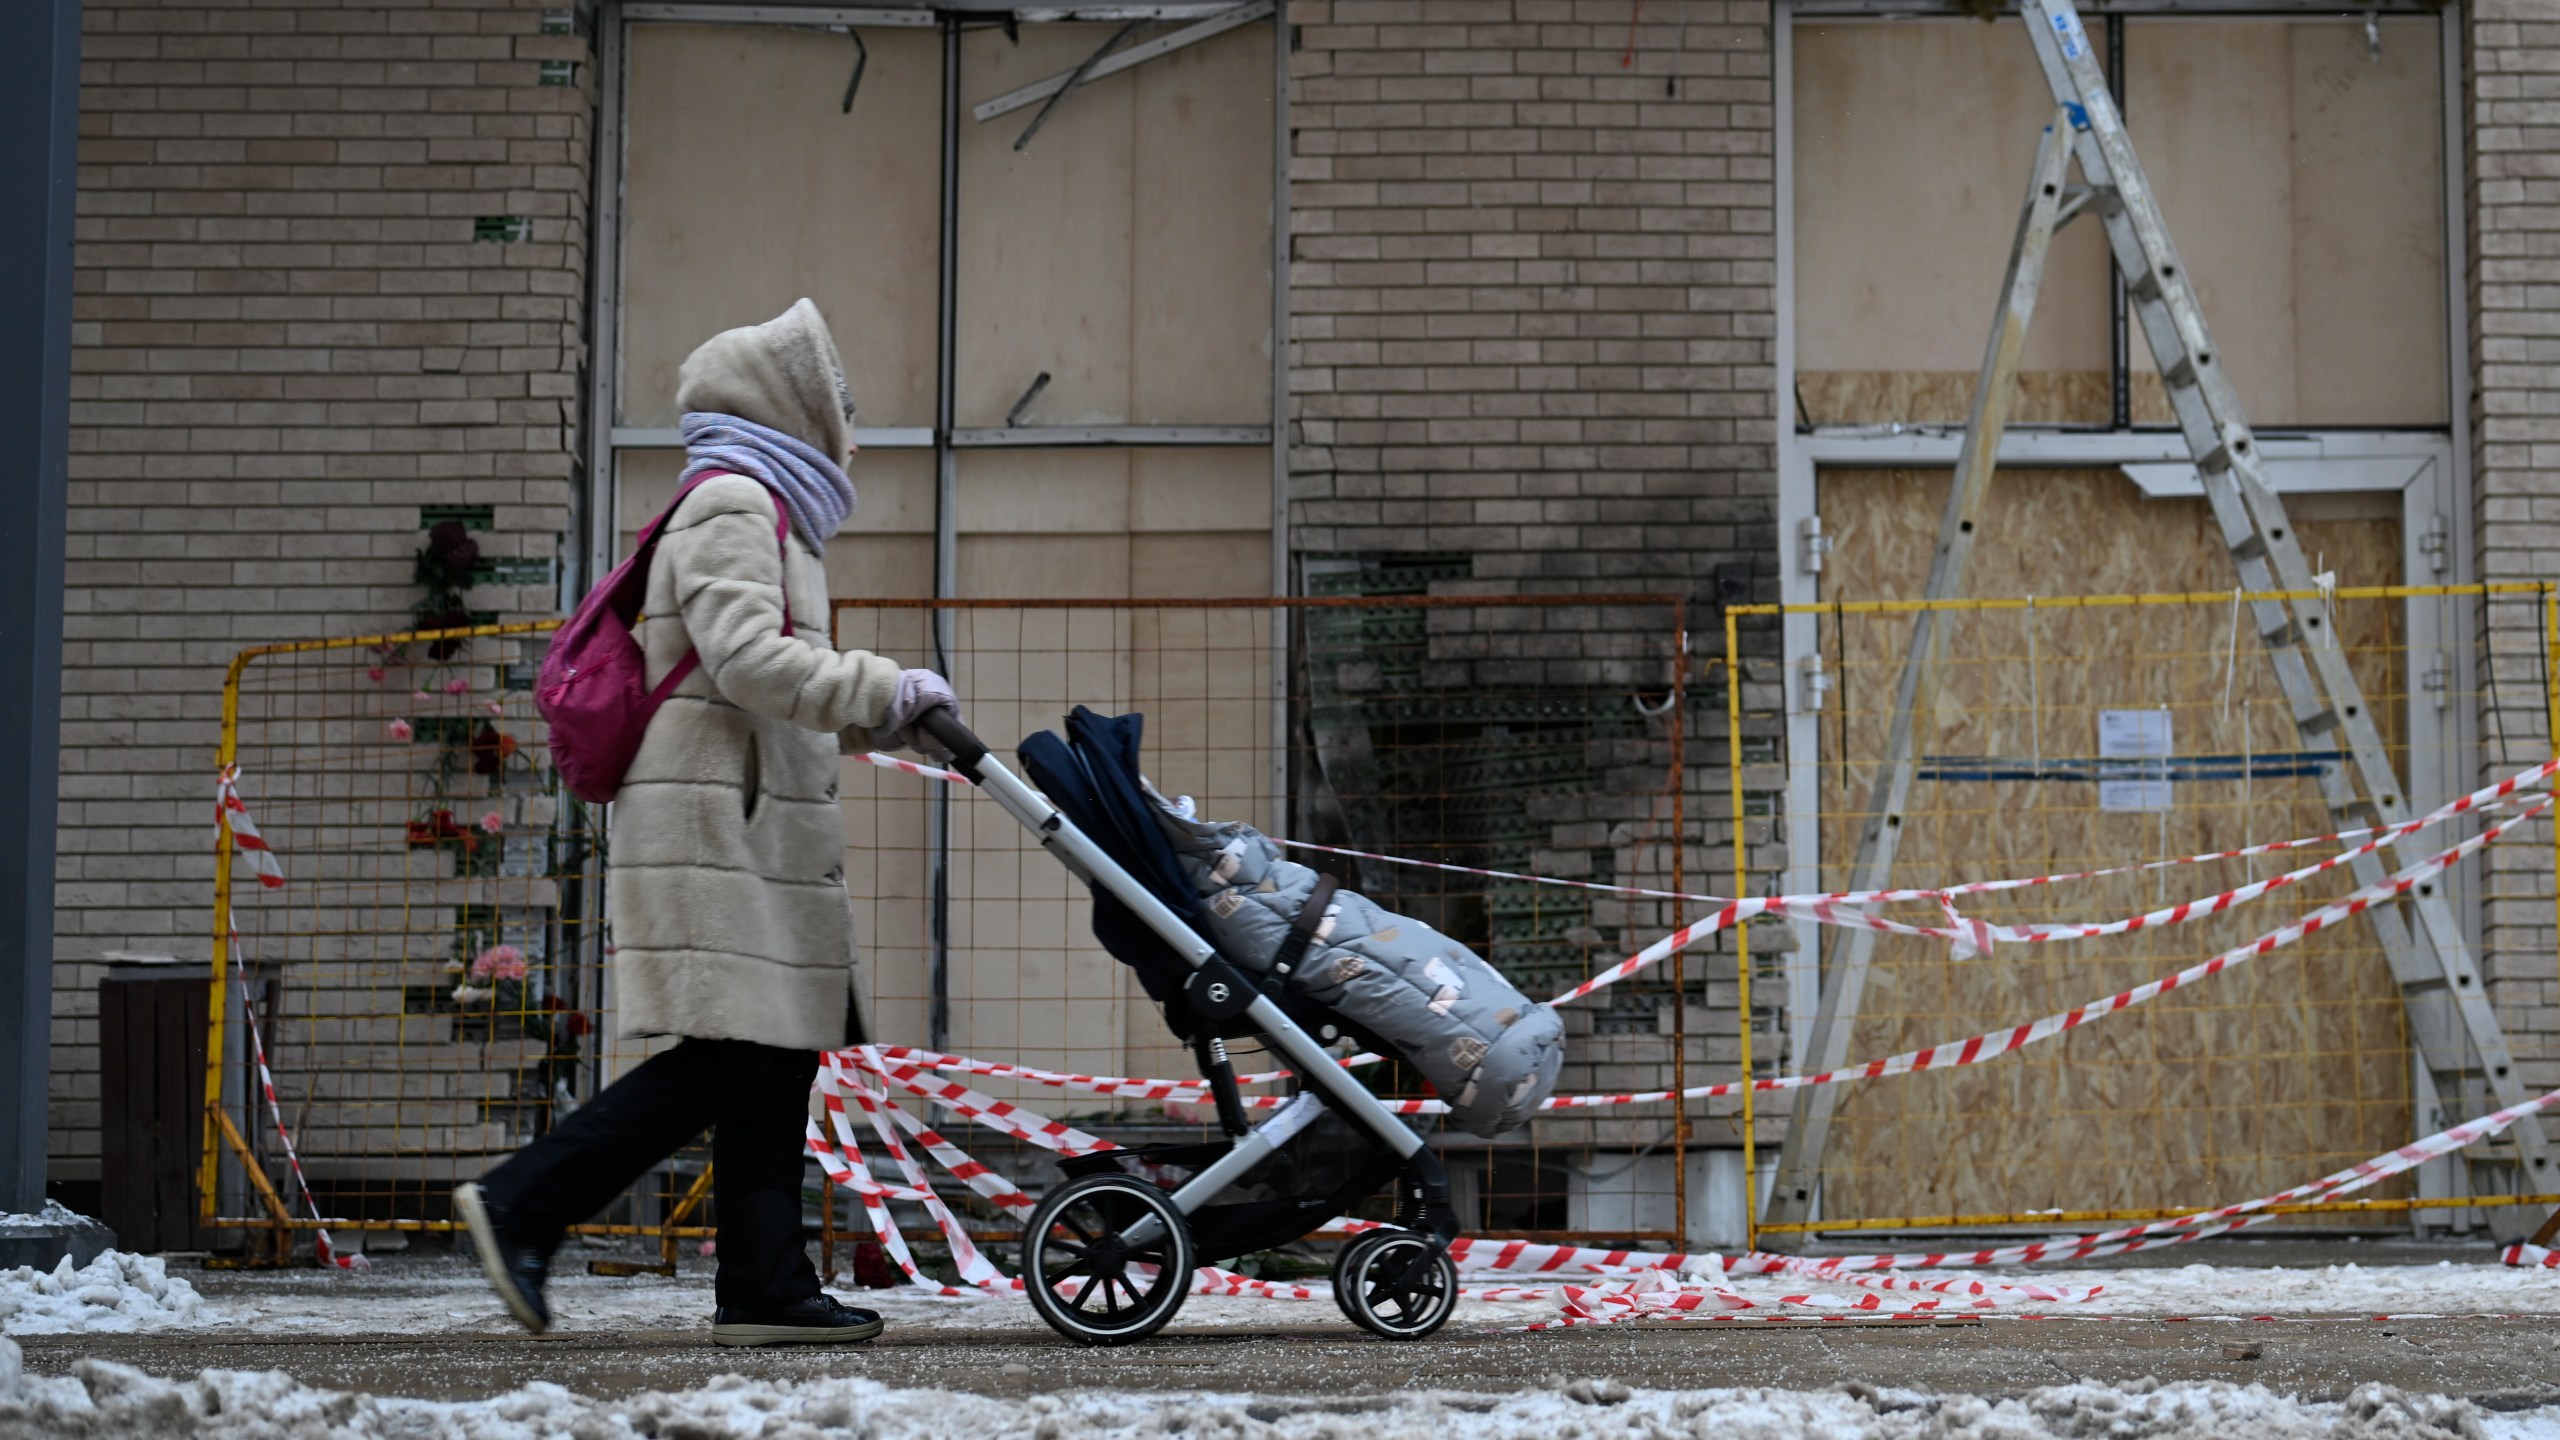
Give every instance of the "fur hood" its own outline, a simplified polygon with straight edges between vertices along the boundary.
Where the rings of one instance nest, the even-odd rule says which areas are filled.
[[[850,454],[854,403],[831,333],[814,302],[803,297],[782,315],[763,323],[720,332],[693,351],[680,367],[677,400],[679,411],[729,413],[788,434],[840,463]]]

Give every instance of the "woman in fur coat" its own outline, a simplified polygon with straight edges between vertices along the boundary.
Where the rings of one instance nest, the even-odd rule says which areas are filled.
[[[515,1318],[537,1333],[547,1327],[546,1262],[564,1235],[706,1127],[713,1128],[714,1204],[719,1228],[714,1343],[848,1342],[878,1335],[880,1318],[823,1294],[800,1235],[804,1121],[819,1051],[862,1040],[838,790],[839,755],[879,748],[932,749],[914,725],[924,712],[954,700],[940,676],[831,644],[823,546],[854,509],[852,399],[830,334],[814,303],[803,298],[780,318],[713,336],[683,363],[677,394],[688,451],[683,490],[653,558],[640,637],[653,687],[693,656],[699,661],[651,721],[614,804],[608,886],[618,1033],[628,1038],[681,1037],[454,1198],[489,1278]]]

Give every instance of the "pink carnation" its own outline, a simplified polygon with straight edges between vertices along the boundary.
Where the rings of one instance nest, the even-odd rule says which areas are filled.
[[[528,969],[524,956],[517,947],[501,944],[482,951],[470,966],[473,979],[521,981],[527,977]]]
[[[479,821],[480,828],[486,833],[493,835],[501,833],[505,827],[505,820],[501,813],[493,811],[484,814]]]
[[[431,701],[434,697],[429,691],[423,688],[413,690],[413,698],[420,701]]]
[[[504,712],[504,702],[493,700],[485,703],[483,707],[486,713],[493,717],[501,717]]]
[[[378,684],[383,682],[386,678],[387,670],[381,666],[369,667],[366,673],[369,680]]]
[[[394,742],[407,742],[413,739],[414,729],[409,720],[396,718],[387,723],[385,729],[387,737]]]
[[[467,693],[471,687],[467,678],[460,676],[455,676],[447,681],[444,686],[445,693],[455,695]]]

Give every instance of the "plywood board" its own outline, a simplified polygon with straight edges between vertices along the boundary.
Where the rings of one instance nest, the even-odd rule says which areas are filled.
[[[1800,371],[1796,378],[1797,423],[1812,425],[1903,423],[1964,424],[1969,418],[1979,370],[1947,371]],[[2112,415],[2111,382],[2107,372],[2045,370],[2020,373],[2011,418],[2017,424],[2107,425]],[[1987,331],[1990,311],[1985,308],[1982,327]]]
[[[1142,65],[1133,72],[1134,225],[1132,263],[1132,418],[1136,423],[1267,423],[1271,408],[1273,30],[1253,24]]]
[[[1827,1213],[1842,1217],[2210,1203],[2288,1186],[2406,1139],[2411,1121],[2402,1010],[2369,926],[2344,926],[2074,1035],[1982,1066],[1846,1088],[1826,1175]],[[1919,752],[1930,761],[1912,795],[1892,885],[1925,886],[2134,863],[2334,829],[2312,777],[2278,773],[2307,758],[2255,637],[2233,634],[2229,604],[1965,613],[1948,624],[1944,699],[1920,727]],[[1990,956],[1956,963],[1937,942],[1883,940],[1850,1050],[1860,1060],[2023,1022],[2153,979],[2264,932],[2341,888],[2340,877],[2204,923],[2098,940],[1997,947]],[[2203,500],[2147,500],[2116,472],[2002,472],[1970,572],[1976,594],[2016,595],[2228,590],[2232,577]],[[1823,885],[1836,887],[1855,851],[1911,620],[1847,616],[1820,622],[1827,665],[1840,682],[1820,723]],[[1947,483],[1946,472],[1826,472],[1820,510],[1837,547],[1824,574],[1825,599],[1913,597],[1924,583]],[[2177,780],[2165,812],[2105,813],[2086,777],[2104,710],[2169,708],[2179,757],[2227,757],[2227,778]],[[1971,900],[1966,911],[1994,921],[2083,922],[2137,913],[2284,869],[2270,859],[2171,869]],[[2294,519],[2305,546],[2348,585],[2397,582],[2401,542],[2393,519],[2353,505],[2307,507]],[[2405,694],[2396,608],[2383,602],[2339,603],[2336,625],[2376,713],[2396,735]]]
[[[2435,425],[2447,420],[2441,66],[2434,18],[2383,17],[2379,54],[2369,50],[2362,17],[2129,19],[2122,101],[2137,146],[2250,417],[2263,424]],[[1804,420],[1814,424],[1960,421],[1979,361],[2048,93],[2014,24],[1828,21],[1797,26],[1795,87],[1796,331]],[[2032,424],[2106,421],[2107,263],[2102,232],[2084,221],[2058,235],[2022,368],[2020,419]],[[2170,419],[2145,343],[2132,342],[2134,418],[2157,424]]]
[[[1041,372],[1051,376],[1025,424],[1129,423],[1134,164],[1131,135],[1134,88],[1120,77],[1080,88],[1056,108],[1028,150],[1012,149],[1029,112],[982,124],[963,118],[960,166],[959,424],[997,426]],[[1094,25],[1021,26],[1018,43],[997,29],[981,30],[963,40],[964,95],[974,102],[1074,67],[1104,41],[1115,27]]]
[[[803,295],[817,301],[836,337],[865,426],[917,426],[933,424],[941,44],[934,31],[866,29],[870,58],[853,111],[840,108],[855,49],[844,35],[784,26],[636,24],[631,27],[625,160],[622,345],[619,425],[672,426],[678,365],[697,344],[720,330],[770,319]]]
[[[2295,351],[2299,378],[2295,414],[2280,419],[2301,424],[2445,424],[2448,420],[2446,242],[2440,30],[2435,17],[2404,16],[2378,20],[2381,52],[2370,54],[2361,22],[2289,27],[2295,204],[2292,240],[2296,274]]]
[[[1152,423],[1264,424],[1269,418],[1271,111],[1270,31],[1258,26],[1239,29],[1075,90],[1024,150],[1012,148],[1034,112],[1022,110],[989,122],[964,121],[961,162],[958,367],[960,424],[999,426],[1041,372],[1052,378],[1020,418],[1031,425]],[[964,39],[965,95],[974,102],[1075,67],[1110,37],[1113,25],[1023,26],[1018,42],[993,29]]]
[[[2313,19],[2135,19],[2127,26],[2127,122],[2246,408],[2262,424],[2441,425],[2447,418],[2441,72],[2435,19],[2411,16],[2380,19],[2380,51],[2370,51],[2361,16]],[[2146,346],[2135,343],[2146,420],[2168,418]]]
[[[1807,21],[1794,26],[1794,207],[1797,369],[1804,372],[1939,372],[1970,377],[1978,370],[2040,132],[2053,116],[2052,98],[2017,25],[1955,20]],[[2056,236],[2022,371],[2104,372],[2108,366],[2108,265],[2103,234],[2094,226],[2073,225]]]

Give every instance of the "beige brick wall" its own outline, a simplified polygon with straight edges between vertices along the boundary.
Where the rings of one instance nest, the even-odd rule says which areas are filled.
[[[2560,333],[2551,299],[2560,280],[2560,13],[2528,0],[2478,0],[2472,7],[2467,57],[2469,269],[2473,338],[2476,561],[2480,580],[2560,581]],[[2484,858],[2484,951],[2494,995],[2530,1090],[2560,1088],[2560,928],[2554,928],[2551,834],[2547,822],[2520,844],[2496,846]],[[2499,684],[2481,721],[2484,751],[2515,751],[2520,762],[2548,752],[2538,606],[2494,604],[2487,639]]]
[[[1300,554],[1429,550],[1472,556],[1474,590],[1534,592],[1668,591],[1687,596],[1704,651],[1722,650],[1714,608],[1721,570],[1740,565],[1748,598],[1775,599],[1775,197],[1771,16],[1767,0],[1690,0],[1635,9],[1619,0],[1292,0],[1291,543]],[[1698,887],[1730,873],[1722,694],[1697,686],[1689,712],[1686,876]],[[1568,852],[1601,834],[1623,881],[1662,884],[1670,847],[1630,842],[1650,833],[1650,795],[1604,792],[1580,802],[1555,843]],[[1530,635],[1522,625],[1483,649],[1564,685],[1622,682],[1624,658],[1589,634]],[[1725,1008],[1691,1014],[1693,1062],[1732,1063],[1732,999],[1730,950],[1703,950],[1687,960],[1690,992]],[[1640,903],[1594,910],[1611,943],[1648,941],[1669,926],[1662,906]],[[1616,1040],[1579,1046],[1563,1088],[1610,1087],[1581,1061],[1622,1049],[1658,1078],[1665,1047]],[[1557,620],[1592,630],[1588,614]]]
[[[582,343],[593,67],[579,35],[543,35],[540,0],[473,0],[431,5],[212,3],[208,0],[87,0],[84,33],[63,728],[53,1120],[55,1177],[77,1183],[97,1173],[95,987],[106,952],[208,954],[210,801],[223,666],[242,646],[394,626],[417,599],[410,575],[422,503],[493,505],[489,554],[549,557],[568,516]],[[552,593],[480,590],[471,603],[507,614],[551,611]],[[529,216],[530,241],[474,242],[476,219]],[[576,63],[572,84],[542,84],[541,61]]]
[[[1293,540],[1300,551],[1404,549],[1474,551],[1482,578],[1578,587],[1698,589],[1720,560],[1769,557],[1773,542],[1774,186],[1769,10],[1765,0],[1698,0],[1646,9],[1630,34],[1628,5],[1609,0],[1294,0],[1292,75]]]

